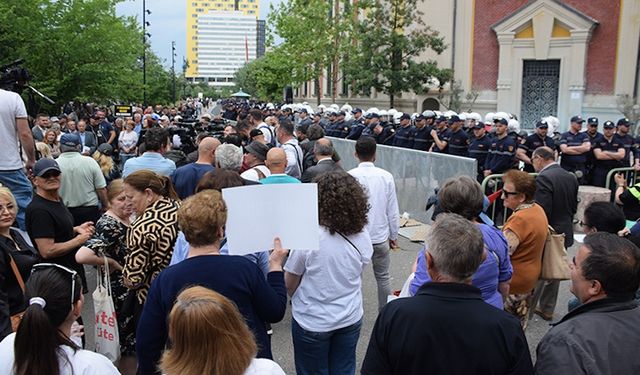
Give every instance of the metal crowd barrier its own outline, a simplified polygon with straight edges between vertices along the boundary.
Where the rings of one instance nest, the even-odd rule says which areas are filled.
[[[632,186],[638,181],[639,173],[634,167],[624,167],[622,168],[617,168],[610,170],[606,177],[605,188],[610,189],[610,185],[613,180],[613,177],[616,173],[621,172],[625,175],[625,178],[627,182],[627,186]],[[612,203],[615,198],[613,193],[611,199]]]
[[[390,172],[394,176],[400,213],[408,212],[413,219],[429,224],[431,215],[425,210],[427,198],[434,194],[434,189],[441,185],[446,179],[461,175],[466,175],[475,179],[477,172],[475,159],[437,153],[433,153],[397,147],[378,145],[376,155],[375,165]],[[359,163],[355,157],[355,141],[330,137],[335,149],[341,157],[341,166],[346,171],[356,167]]]

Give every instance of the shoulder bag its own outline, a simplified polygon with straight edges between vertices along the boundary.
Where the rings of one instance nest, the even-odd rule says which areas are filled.
[[[567,257],[567,252],[564,246],[565,234],[557,234],[555,230],[550,226],[548,226],[548,232],[543,252],[542,261],[542,265],[540,279],[545,280],[566,280],[570,279],[570,269]]]

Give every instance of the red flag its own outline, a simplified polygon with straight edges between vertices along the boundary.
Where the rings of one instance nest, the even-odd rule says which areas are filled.
[[[247,35],[245,33],[245,57],[247,64],[249,60],[249,51]]]

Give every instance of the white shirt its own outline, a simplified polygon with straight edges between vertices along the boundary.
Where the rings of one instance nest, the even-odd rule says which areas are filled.
[[[120,132],[119,139],[119,145],[121,149],[123,147],[130,148],[136,145],[138,140],[138,134],[134,131],[125,131],[127,130]]]
[[[273,361],[268,359],[258,358],[254,358],[250,365],[244,373],[244,375],[285,375],[285,373],[282,369],[277,363]]]
[[[374,166],[373,162],[361,162],[358,167],[347,172],[357,179],[364,188],[368,196],[368,201],[370,205],[370,209],[368,213],[368,222],[367,227],[373,244],[381,244],[389,239],[397,241],[399,225],[399,211],[395,185],[393,177],[390,173],[380,168]]]
[[[300,284],[291,298],[293,316],[296,321],[303,329],[314,332],[326,332],[346,327],[356,323],[363,317],[362,295],[361,286],[363,269],[370,261],[374,250],[368,233],[365,228],[362,232],[346,237],[352,242],[354,247],[338,233],[331,235],[325,227],[321,226],[319,232],[320,249],[316,251],[293,250],[290,255],[284,267],[285,271],[297,275],[302,275]]]
[[[263,173],[265,175],[262,178],[269,177],[271,174],[270,170],[265,166],[263,165],[258,165],[247,170],[240,175],[244,179],[253,181],[258,182],[261,178],[258,173],[256,169]]]
[[[0,89],[0,140],[2,140],[2,147],[0,147],[0,170],[6,171],[22,169],[24,167],[22,162],[17,129],[16,119],[21,118],[27,119],[27,114],[24,102],[19,95],[13,92]]]
[[[291,138],[282,145],[281,147],[285,152],[287,160],[287,166],[285,170],[286,174],[295,178],[300,179],[302,175],[302,167],[301,169],[304,154],[299,145],[297,139]]]
[[[261,131],[264,135],[264,136],[266,143],[271,143],[272,141],[272,133],[273,129],[267,124],[264,122],[262,122],[258,124],[256,128]]]
[[[116,367],[103,355],[90,351],[81,349],[74,352],[71,347],[65,345],[60,347],[66,356],[68,363],[59,351],[58,359],[61,375],[68,375],[72,374],[77,375],[99,375],[120,374]],[[15,333],[12,333],[0,342],[0,374],[12,374],[14,363],[14,347]]]

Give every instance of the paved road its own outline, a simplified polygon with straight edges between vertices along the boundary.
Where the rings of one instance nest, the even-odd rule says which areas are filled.
[[[370,265],[365,271],[363,279],[364,308],[365,312],[360,339],[358,343],[357,354],[357,363],[359,368],[364,357],[371,332],[377,316],[377,302],[376,285]],[[280,364],[287,374],[295,374],[295,369],[293,357],[293,349],[291,337],[291,312],[289,308],[285,317],[282,322],[273,325],[274,334],[272,340],[272,345],[274,356],[274,360]],[[411,266],[421,248],[419,244],[411,242],[400,236],[399,244],[401,249],[392,252],[391,272],[393,289],[400,289],[410,271]],[[549,324],[535,315],[526,331],[527,338],[532,355],[535,360],[535,347],[549,328]],[[87,337],[87,348],[91,349],[93,345],[93,326],[92,321],[93,307],[90,294],[86,294],[83,316],[86,323],[85,330]],[[562,317],[567,312],[566,303],[572,295],[569,291],[569,281],[564,281],[561,285],[555,319]],[[87,268],[90,292],[95,289],[95,270]],[[575,244],[569,251],[570,258],[574,255],[577,248]]]

